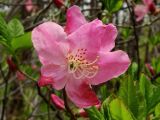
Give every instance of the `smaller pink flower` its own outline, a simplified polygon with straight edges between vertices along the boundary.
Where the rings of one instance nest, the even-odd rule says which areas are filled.
[[[137,17],[136,20],[137,22],[141,21],[148,12],[154,13],[156,11],[156,7],[153,1],[154,0],[143,0],[144,5],[136,5],[134,9],[136,17]]]
[[[63,100],[56,95],[52,93],[51,96],[51,100],[54,105],[59,109],[64,110],[65,109],[64,102]]]
[[[27,12],[31,12],[33,9],[34,8],[32,0],[26,0],[25,3],[25,8]]]

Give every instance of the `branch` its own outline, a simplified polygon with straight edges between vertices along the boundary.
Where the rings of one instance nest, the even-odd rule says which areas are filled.
[[[45,13],[47,10],[48,12],[48,10],[53,3],[53,1],[50,1],[48,5],[43,9],[39,12],[35,19],[33,23],[36,23],[41,15]]]
[[[8,72],[6,76],[5,75],[2,69],[1,63],[0,65],[0,72],[5,84],[4,96],[2,102],[2,104],[3,102],[2,107],[1,120],[5,119],[4,118],[5,110],[6,110],[6,106],[8,101],[7,94],[8,84],[8,80],[10,76],[10,69]]]
[[[129,13],[130,11],[131,18],[133,29],[134,34],[136,42],[136,47],[135,45],[137,52],[137,60],[138,66],[137,75],[137,79],[139,79],[140,73],[140,62],[139,49],[139,38],[137,33],[136,22],[135,15],[133,7],[128,7]],[[127,6],[130,6],[128,2],[128,0],[126,0]]]
[[[160,73],[158,73],[152,77],[151,80],[152,81],[153,81],[160,77]]]
[[[76,118],[69,106],[67,101],[67,97],[65,89],[63,89],[63,94],[65,107],[66,109],[69,113],[71,117],[71,120],[76,120]]]

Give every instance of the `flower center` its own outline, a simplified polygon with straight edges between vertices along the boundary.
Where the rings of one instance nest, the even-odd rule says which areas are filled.
[[[98,70],[99,69],[97,64],[95,63],[97,62],[99,57],[97,56],[95,60],[91,62],[87,61],[85,57],[87,52],[87,49],[78,49],[76,54],[73,54],[69,53],[67,57],[68,63],[68,69],[69,73],[72,73],[75,79],[90,78],[92,78],[97,74]]]

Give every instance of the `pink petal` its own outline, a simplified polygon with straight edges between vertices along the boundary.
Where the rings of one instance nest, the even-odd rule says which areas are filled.
[[[48,22],[44,23],[35,28],[32,32],[32,41],[35,48],[38,54],[40,60],[43,65],[54,63],[55,64],[61,64],[65,62],[65,53],[62,51],[66,51],[67,48],[68,50],[68,45],[65,43],[63,43],[64,44],[66,44],[61,47],[62,45],[62,42],[65,41],[66,34],[65,33],[62,27],[55,23],[51,22]],[[66,50],[63,50],[64,49]]]
[[[154,2],[153,1],[153,0],[143,0],[143,2],[145,5],[149,5]]]
[[[99,57],[100,55],[100,60],[98,61],[99,69],[98,73],[97,74],[90,82],[90,84],[95,85],[99,85],[97,84],[103,83],[113,78],[115,78],[124,73],[128,68],[130,64],[130,60],[128,56],[125,52],[118,50],[119,51],[111,52],[100,52]]]
[[[146,14],[147,14],[148,10],[147,6],[141,5],[136,5],[134,9],[136,17],[136,21],[138,22],[142,20]]]
[[[85,18],[81,12],[80,8],[77,6],[75,5],[71,7],[67,10],[67,17],[66,15],[67,19],[65,30],[67,33],[68,34],[72,33],[73,32],[79,28],[81,26],[86,23],[88,22],[85,20]]]
[[[59,109],[63,109],[61,110],[65,109],[64,102],[63,100],[54,94],[51,94],[51,99],[52,103]]]
[[[95,92],[93,92],[89,85],[79,80],[78,80],[72,79],[74,80],[69,80],[66,85],[65,89],[67,94],[70,99],[77,107],[84,108],[99,104],[100,102],[97,98]]]
[[[67,81],[67,77],[66,76],[67,72],[66,68],[67,69],[65,65],[52,65],[54,64],[50,65],[42,66],[41,71],[42,76],[45,76],[51,79],[48,81],[48,84],[52,84],[53,88],[57,89],[55,90],[59,90],[63,88],[64,88],[65,85]],[[52,83],[51,81],[52,79]]]
[[[117,33],[117,28],[112,24],[107,24],[109,25],[104,25],[104,27],[102,27],[103,32],[101,36],[102,37],[101,46],[102,51],[109,51],[113,49],[115,45],[115,40],[117,36],[118,32]]]
[[[82,26],[77,30],[68,36],[68,40],[71,46],[72,50],[73,51],[79,49],[87,49],[86,55],[87,57],[87,59],[94,60],[97,56],[97,51],[100,49],[101,45],[101,40],[103,32],[102,27],[104,30],[104,27],[101,21],[99,20],[95,20]]]

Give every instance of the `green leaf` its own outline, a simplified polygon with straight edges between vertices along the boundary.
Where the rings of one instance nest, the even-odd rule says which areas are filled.
[[[155,113],[156,117],[160,117],[160,102],[155,108]]]
[[[140,82],[139,85],[140,87],[140,91],[145,98],[148,105],[148,102],[153,93],[153,87],[151,83],[146,77],[143,73],[140,78]]]
[[[119,96],[125,104],[130,110],[134,115],[136,118],[138,115],[138,110],[139,106],[138,101],[138,96],[136,92],[136,87],[133,85],[135,84],[132,78],[130,77],[128,77],[128,78],[122,81],[121,84],[119,92]]]
[[[107,97],[109,93],[108,92],[106,84],[102,85],[100,88],[100,92],[102,99],[103,102]]]
[[[153,108],[157,107],[156,106],[160,101],[160,87],[159,87],[152,85],[150,81],[143,75],[142,74],[140,81],[140,90],[144,97],[146,101],[147,110],[146,111],[148,114]]]
[[[109,105],[110,112],[112,117],[112,120],[135,120],[131,113],[126,107],[121,100],[117,98],[118,99],[114,99]]]
[[[104,116],[105,120],[111,120],[111,116],[109,110],[109,100],[107,99],[102,103],[101,108],[100,110],[103,115]]]
[[[153,95],[150,97],[147,105],[149,106],[147,108],[148,110],[149,113],[153,108],[157,107],[156,106],[160,101],[160,87],[157,87],[153,89]]]
[[[90,120],[105,120],[103,116],[100,112],[100,110],[99,112],[97,108],[93,106],[94,107],[88,108],[90,109],[85,109],[85,112],[86,110],[89,116]]]
[[[12,46],[14,50],[25,48],[29,48],[32,47],[31,36],[31,32],[27,32],[29,33],[26,33],[23,35],[19,37],[13,39],[11,43]]]
[[[123,0],[103,0],[103,5],[104,3],[105,7],[108,11],[108,12],[112,13],[117,11],[121,8],[123,4]]]
[[[8,23],[8,27],[10,30],[13,38],[14,36],[14,38],[20,36],[24,34],[24,28],[20,21],[17,19],[13,19]]]
[[[8,26],[3,17],[0,15],[0,34],[5,40],[6,38],[6,42],[9,42],[11,39],[11,34],[8,28]],[[0,40],[1,40],[1,39],[0,38]]]

